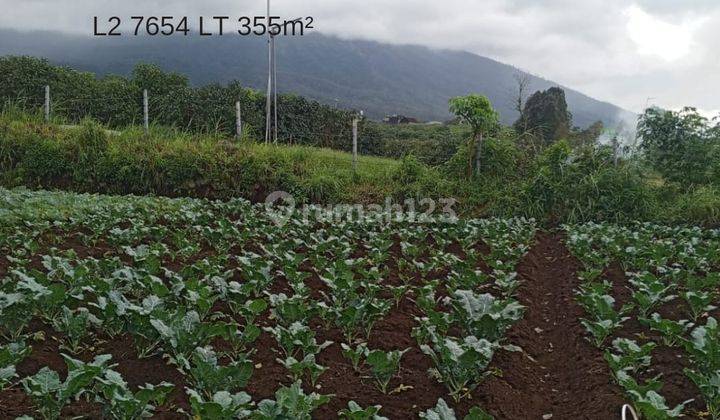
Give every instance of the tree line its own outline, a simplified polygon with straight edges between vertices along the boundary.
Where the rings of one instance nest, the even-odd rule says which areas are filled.
[[[241,102],[245,136],[254,139],[263,138],[265,125],[265,98],[263,93],[243,86],[237,81],[224,85],[192,86],[184,75],[164,71],[156,65],[138,63],[128,77],[113,75],[98,78],[93,74],[50,64],[47,60],[29,57],[8,56],[0,58],[0,102],[14,104],[31,111],[43,106],[45,84],[51,87],[53,115],[75,123],[88,116],[114,129],[142,123],[142,93],[145,88],[150,92],[150,119],[153,124],[173,127],[192,133],[222,133],[230,136],[235,130],[235,101]],[[478,175],[488,170],[504,172],[499,166],[528,167],[548,148],[562,141],[572,150],[609,148],[598,143],[600,137],[611,132],[599,121],[585,129],[574,128],[563,90],[556,87],[534,93],[526,98],[526,87],[520,79],[516,107],[520,118],[510,127],[502,126],[490,101],[481,94],[450,99],[449,108],[457,116],[455,120],[440,126],[388,126],[361,119],[360,153],[397,158],[412,155],[422,162],[435,166],[457,167],[460,161],[463,173]],[[625,155],[622,160],[640,165],[662,177],[665,181],[684,186],[713,184],[720,185],[720,121],[706,119],[690,108],[677,111],[649,108],[638,118],[637,139],[627,139],[638,145],[632,157]],[[335,108],[296,95],[284,94],[278,97],[278,137],[286,143],[324,147],[347,151],[351,148],[351,125],[355,111]]]
[[[173,127],[193,133],[224,133],[229,135],[235,132],[235,102],[240,101],[245,134],[251,138],[263,138],[265,126],[265,95],[243,86],[237,81],[226,85],[214,84],[196,87],[190,85],[188,78],[178,73],[166,72],[156,65],[138,63],[129,77],[113,75],[99,78],[93,74],[50,64],[47,60],[30,57],[8,56],[0,58],[0,102],[15,104],[25,109],[32,110],[42,107],[44,102],[44,85],[50,85],[53,115],[75,123],[88,116],[114,129],[142,123],[142,106],[143,90],[147,88],[150,98],[150,123]],[[354,112],[350,110],[338,109],[295,95],[283,94],[278,97],[278,132],[280,138],[292,143],[348,150],[351,144],[351,124]]]

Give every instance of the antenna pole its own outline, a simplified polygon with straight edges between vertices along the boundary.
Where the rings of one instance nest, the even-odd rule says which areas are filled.
[[[272,58],[272,36],[269,27],[267,27],[268,35],[268,79],[266,97],[266,125],[265,142],[269,144],[271,132],[271,110],[272,72],[273,59]],[[269,26],[270,16],[270,0],[267,0],[267,20],[266,22]]]
[[[273,35],[271,43],[272,47],[272,51],[273,85],[273,98],[274,106],[273,104],[274,112],[274,142],[277,143],[278,139],[278,106],[277,101],[278,97],[277,84],[277,71],[276,48],[275,38]]]

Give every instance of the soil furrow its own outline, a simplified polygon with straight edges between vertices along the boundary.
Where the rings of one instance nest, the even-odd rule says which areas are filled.
[[[570,254],[559,235],[539,233],[536,244],[521,262],[517,269],[524,282],[518,292],[518,300],[527,307],[525,317],[508,332],[509,341],[521,347],[525,353],[500,353],[496,364],[502,371],[502,377],[489,381],[483,386],[488,408],[500,418],[517,419],[610,419],[619,418],[620,409],[624,401],[620,390],[612,381],[609,370],[601,352],[585,340],[585,331],[579,320],[585,314],[573,297],[579,282],[576,273],[580,264]]]

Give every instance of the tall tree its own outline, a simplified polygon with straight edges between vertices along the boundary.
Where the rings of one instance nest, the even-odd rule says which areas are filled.
[[[686,185],[706,182],[711,164],[712,157],[718,146],[718,140],[714,135],[714,131],[707,119],[697,113],[696,109],[687,107],[680,111],[669,111],[654,107],[646,110],[639,120],[637,132],[641,141],[640,146],[653,167],[667,179]]]
[[[456,115],[461,121],[470,125],[472,129],[474,148],[474,170],[477,175],[480,171],[482,150],[482,146],[484,138],[489,131],[498,125],[499,114],[494,110],[490,101],[486,96],[477,94],[472,94],[467,96],[452,98],[449,102],[450,111]]]
[[[561,88],[554,87],[544,91],[537,91],[526,101],[525,106],[520,118],[516,122],[514,126],[517,131],[522,133],[529,131],[541,138],[544,145],[548,145],[558,140],[566,138],[570,132],[572,117],[568,110],[565,94]]]

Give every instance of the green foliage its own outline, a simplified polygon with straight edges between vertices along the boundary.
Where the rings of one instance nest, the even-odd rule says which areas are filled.
[[[83,350],[83,346],[87,345],[86,339],[89,337],[93,329],[99,327],[101,322],[85,308],[79,308],[76,310],[71,310],[63,305],[61,314],[53,322],[53,326],[55,330],[66,335],[67,339],[65,340],[64,347],[73,354],[78,354]]]
[[[662,219],[675,224],[687,224],[716,226],[720,225],[720,189],[715,185],[720,185],[720,179],[713,185],[694,186],[680,191],[670,191],[665,199],[669,202],[662,215]]]
[[[720,418],[720,371],[697,371],[686,368],[684,371],[686,375],[699,389],[706,404],[707,410],[711,417],[714,419]]]
[[[17,377],[16,369],[16,365],[29,355],[32,349],[31,347],[26,345],[23,341],[9,343],[0,347],[0,390],[4,389],[13,379]]]
[[[387,420],[389,419],[378,414],[382,407],[381,405],[371,406],[364,409],[354,401],[348,401],[348,408],[339,411],[338,415],[341,419],[348,420]]]
[[[680,111],[668,111],[656,107],[647,109],[640,118],[638,126],[638,135],[642,140],[641,147],[646,153],[651,165],[669,181],[677,182],[685,186],[707,183],[712,175],[711,164],[718,154],[717,130],[693,108],[685,108]]]
[[[430,420],[457,420],[457,418],[454,410],[448,406],[446,402],[441,397],[437,402],[436,406],[424,412],[419,413],[419,418]],[[478,407],[472,407],[464,418],[464,420],[492,420],[495,418]]]
[[[375,379],[379,389],[382,393],[387,394],[389,382],[399,372],[401,358],[409,349],[388,351],[376,350],[368,350],[365,357],[367,365],[370,367],[371,374]]]
[[[640,369],[650,366],[651,360],[650,354],[657,345],[653,342],[649,342],[640,346],[633,340],[622,338],[617,338],[612,342],[614,351],[606,350],[604,356],[610,367],[612,372],[625,371],[636,375]]]
[[[432,346],[426,345],[421,345],[421,351],[431,357],[434,366],[430,371],[431,375],[444,384],[448,389],[451,395],[456,402],[474,390],[489,373],[487,369],[494,355],[495,345],[485,339],[478,339],[473,336],[469,336],[460,341],[451,337],[437,338]]]
[[[186,76],[164,71],[156,65],[140,63],[135,66],[130,77],[112,76],[97,78],[92,74],[50,65],[48,61],[29,57],[8,56],[0,58],[0,103],[17,100],[20,106],[28,110],[38,109],[43,103],[43,86],[49,85],[52,93],[53,115],[75,123],[89,117],[115,128],[141,123],[142,117],[142,90],[147,89],[150,96],[150,123],[199,133],[223,133],[227,135],[234,133],[235,127],[234,101],[241,101],[245,126],[252,138],[261,138],[265,124],[264,96],[235,82],[222,86],[216,84],[192,88]],[[351,141],[351,112],[323,105],[298,96],[282,94],[278,97],[279,137],[283,140],[295,144],[319,146],[347,150]]]
[[[686,405],[693,401],[692,399],[679,404],[673,408],[668,407],[665,398],[658,393],[663,384],[654,379],[649,380],[646,384],[639,384],[626,373],[622,371],[616,373],[618,381],[632,399],[635,408],[642,418],[650,420],[660,420],[672,418],[682,417]]]
[[[299,202],[330,203],[360,201],[355,195],[365,192],[352,190],[355,183],[372,186],[382,198],[387,190],[403,191],[403,186],[391,178],[398,163],[387,159],[360,157],[358,177],[352,172],[351,155],[324,149],[312,149],[305,147],[279,147],[256,144],[239,144],[227,142],[215,136],[190,135],[183,132],[153,128],[148,138],[141,130],[130,129],[120,133],[107,133],[105,128],[87,120],[78,128],[62,128],[52,125],[39,128],[29,124],[4,123],[9,114],[0,117],[0,181],[4,185],[24,185],[118,194],[153,194],[169,196],[181,195],[225,199],[241,196],[262,201],[269,192],[281,190],[291,192]],[[419,170],[428,171],[427,167],[421,165]]]
[[[298,202],[341,203],[382,203],[389,195],[398,204],[409,198],[432,198],[441,207],[440,198],[454,197],[458,203],[453,207],[461,216],[523,216],[549,222],[611,221],[625,223],[635,219],[710,225],[720,223],[720,194],[714,186],[701,186],[683,190],[657,184],[648,178],[636,161],[624,161],[616,167],[607,148],[586,148],[574,150],[561,141],[535,158],[519,147],[509,130],[496,130],[484,142],[480,181],[467,182],[475,149],[471,144],[460,145],[456,155],[441,168],[429,168],[421,159],[409,156],[401,162],[360,156],[358,174],[353,174],[350,155],[324,149],[226,142],[216,135],[195,135],[154,126],[147,138],[141,130],[131,128],[120,133],[108,132],[101,126],[86,120],[80,128],[63,128],[34,121],[32,116],[8,110],[0,116],[0,185],[68,189],[78,191],[125,194],[204,197],[216,199],[239,197],[259,201],[272,191],[290,191]]]
[[[0,330],[5,338],[12,340],[18,339],[22,334],[32,317],[32,304],[26,296],[22,293],[12,293],[0,292]]]
[[[211,397],[216,393],[220,391],[225,391],[234,392],[244,388],[252,375],[253,371],[253,363],[242,355],[237,360],[231,361],[224,366],[219,364],[215,352],[209,347],[198,347],[193,354],[189,374],[196,389],[201,391],[207,397]]]
[[[672,300],[677,296],[669,294],[675,289],[675,285],[666,285],[654,275],[649,273],[643,273],[630,280],[634,290],[632,296],[638,309],[640,317],[646,317],[651,309],[661,304]]]
[[[187,367],[187,358],[196,348],[204,346],[211,339],[222,335],[223,330],[219,324],[208,323],[202,322],[196,311],[188,311],[184,308],[180,308],[174,312],[158,313],[158,318],[151,318],[150,323],[156,330],[165,354],[169,356],[171,360],[181,367]]]
[[[512,324],[521,319],[525,308],[513,299],[497,299],[489,293],[477,294],[468,290],[456,290],[453,294],[450,304],[453,310],[453,314],[459,325],[468,336],[475,336],[493,342],[499,341],[504,335],[506,331]]]
[[[449,160],[472,134],[469,126],[462,124],[444,124],[422,125],[407,124],[393,125],[367,121],[362,129],[359,153],[372,155],[383,156],[398,159],[411,155],[416,157],[420,161],[431,166],[440,166]]]
[[[301,381],[296,381],[289,387],[282,387],[276,391],[274,400],[267,399],[260,402],[257,409],[251,417],[255,420],[272,420],[280,418],[284,418],[302,420],[310,420],[313,411],[330,400],[330,396],[326,395],[321,395],[314,392],[310,394],[305,394],[301,386]]]
[[[514,135],[504,130],[500,130],[492,136],[484,139],[483,148],[483,164],[481,168],[481,173],[485,179],[490,178],[506,182],[520,178],[524,175],[524,166],[526,157],[513,139]],[[468,171],[468,163],[475,151],[471,142],[465,142],[460,145],[456,154],[446,162],[443,168],[448,175],[454,177],[467,177]]]
[[[276,359],[278,363],[284,366],[290,373],[289,377],[294,380],[302,380],[306,375],[309,379],[311,385],[315,386],[319,378],[328,368],[317,363],[315,354],[308,354],[299,360],[294,357],[290,356],[284,359]]]
[[[472,130],[473,137],[483,135],[495,127],[498,123],[499,116],[492,106],[488,98],[482,95],[476,94],[473,94],[462,97],[455,97],[449,100],[449,105],[450,111],[460,118],[462,122],[469,124]]]
[[[674,320],[663,318],[657,313],[653,313],[650,318],[640,318],[641,323],[648,326],[651,330],[660,332],[663,344],[671,347],[676,345],[682,338],[684,334],[693,324],[686,320]]]
[[[165,382],[156,385],[146,384],[133,393],[119,373],[111,369],[106,371],[104,376],[97,379],[98,383],[95,399],[103,405],[103,411],[105,415],[114,419],[127,420],[132,420],[140,418],[151,417],[157,405],[162,405],[175,386]]]
[[[633,220],[657,217],[653,213],[657,202],[657,197],[637,167],[630,164],[617,167],[613,165],[611,156],[601,149],[586,149],[575,154],[566,142],[561,141],[547,148],[537,159],[537,166],[521,194],[527,216],[558,221],[580,222],[593,220],[598,221],[628,222]]]
[[[101,377],[108,368],[107,363],[110,359],[110,355],[97,356],[92,362],[86,363],[73,359],[63,354],[68,368],[68,374],[66,380],[61,382],[59,374],[47,367],[42,367],[35,375],[24,378],[21,382],[25,391],[35,402],[38,413],[45,419],[58,419],[62,409],[70,400],[88,392],[96,380]]]
[[[286,357],[298,357],[302,358],[308,355],[317,355],[321,351],[331,345],[332,341],[326,341],[319,344],[315,337],[315,333],[310,327],[299,322],[295,322],[288,327],[284,327],[280,325],[273,327],[265,327],[264,330],[270,334],[277,340],[278,344]]]
[[[251,396],[244,392],[233,394],[227,391],[219,391],[213,395],[211,399],[206,399],[201,395],[191,389],[186,389],[190,402],[193,417],[203,419],[232,420],[246,418],[252,413],[253,402]]]
[[[553,87],[545,91],[537,91],[527,99],[520,119],[516,122],[514,126],[517,131],[521,133],[529,132],[531,135],[539,137],[545,146],[549,145],[558,140],[566,139],[570,133],[571,123],[572,117],[568,110],[565,93],[561,88]]]
[[[478,174],[481,169],[481,161],[484,160],[483,155],[483,139],[489,132],[497,127],[499,116],[488,99],[482,95],[473,94],[466,96],[453,98],[449,100],[450,111],[458,117],[461,122],[469,124],[472,130],[472,150],[473,148],[472,156],[469,162],[469,167],[473,169],[473,173]]]
[[[347,358],[351,361],[352,366],[355,371],[358,371],[360,366],[363,361],[363,357],[368,351],[366,343],[360,343],[354,348],[347,344],[341,342],[341,347],[343,356]]]
[[[623,316],[630,311],[631,305],[625,305],[617,311],[615,308],[615,300],[612,296],[590,291],[583,291],[578,294],[578,302],[592,318],[588,319],[580,319],[581,323],[593,337],[592,341],[597,347],[601,347],[606,339],[612,332],[620,327],[629,317]]]

